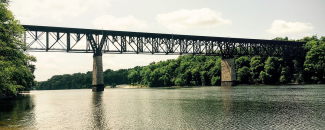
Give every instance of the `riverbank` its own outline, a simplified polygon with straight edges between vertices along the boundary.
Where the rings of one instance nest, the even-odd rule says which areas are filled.
[[[2,99],[13,98],[15,96],[9,96],[2,94],[0,94],[0,99]]]
[[[117,85],[116,88],[186,88],[201,87],[212,87],[210,86],[169,86],[153,87],[144,86],[136,85],[135,86],[131,85],[124,84],[122,85]],[[319,84],[314,84],[298,83],[292,83],[282,84],[278,83],[280,84],[238,84],[235,86],[232,87],[241,86],[262,86],[260,85],[271,86],[269,85],[274,86],[279,86],[294,85],[321,85]],[[221,87],[220,85],[219,87]]]
[[[201,87],[211,87],[209,86],[168,86],[154,87],[145,86],[135,85],[136,86],[130,85],[125,84],[123,85],[117,85],[116,88],[186,88]]]
[[[149,88],[151,87],[144,86],[134,85],[136,86],[124,84],[122,85],[117,85],[116,88]]]
[[[0,99],[5,98],[7,98],[7,96],[1,93],[0,94]]]
[[[4,94],[0,93],[0,99],[10,98],[17,97],[13,95],[9,96],[8,96]],[[25,93],[30,93],[30,91],[19,91],[17,94],[17,96]]]

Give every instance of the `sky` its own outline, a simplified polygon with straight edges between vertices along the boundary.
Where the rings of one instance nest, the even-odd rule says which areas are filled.
[[[287,36],[291,39],[300,39],[307,36],[317,35],[318,37],[325,36],[325,1],[323,0],[219,0],[11,0],[10,9],[22,25],[32,25],[97,29],[128,31],[194,35],[242,38],[265,39],[272,39],[276,37],[283,37]],[[92,71],[93,55],[88,53],[41,52],[28,52],[37,58],[37,62],[33,63],[36,67],[35,75],[37,81],[45,81],[55,75],[78,73],[84,73],[88,71]],[[103,54],[103,70],[110,69],[114,70],[132,68],[136,66],[144,66],[154,61],[156,62],[169,59],[175,59],[179,56],[171,55]]]

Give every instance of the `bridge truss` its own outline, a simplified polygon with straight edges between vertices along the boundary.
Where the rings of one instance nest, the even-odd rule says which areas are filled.
[[[226,57],[232,57],[235,55],[256,55],[279,56],[293,56],[304,55],[303,47],[304,42],[284,41],[265,40],[236,38],[220,37],[200,36],[169,34],[118,31],[106,30],[85,29],[57,27],[22,25],[26,29],[24,39],[30,51],[45,52],[56,52],[85,53],[94,53],[94,55],[111,54],[157,54],[180,55],[184,54],[203,55],[212,55]]]

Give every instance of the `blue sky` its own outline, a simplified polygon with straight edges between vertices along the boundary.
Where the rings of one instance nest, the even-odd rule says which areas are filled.
[[[325,11],[325,1],[323,0],[251,0],[191,0],[67,0],[11,0],[10,8],[21,24],[32,25],[54,26],[97,29],[132,31],[140,31],[160,33],[167,33],[210,36],[264,39],[271,39],[277,37],[283,37],[287,36],[291,39],[299,39],[308,36],[317,35],[318,37],[325,36],[325,19],[324,15]],[[83,73],[92,70],[92,54],[54,53],[45,53],[41,52],[35,53],[29,52],[39,60],[35,64],[37,69],[35,72],[36,80],[41,81],[48,80],[52,75],[69,74],[80,72]],[[142,66],[154,61],[176,58],[179,56],[153,55],[121,55],[105,54],[103,57],[104,70],[109,68],[114,70],[126,68],[131,68],[138,65]]]

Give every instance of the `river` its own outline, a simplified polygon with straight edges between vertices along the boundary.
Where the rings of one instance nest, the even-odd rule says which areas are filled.
[[[74,129],[78,130],[99,129],[325,129],[325,85],[290,85],[288,86],[247,86],[225,87],[204,87],[182,88],[162,88],[128,89],[119,88],[113,89],[107,89],[103,92],[93,92],[89,89],[73,90],[63,90],[31,91],[30,94],[24,94],[15,99],[0,99],[0,130],[13,129],[51,129],[55,130],[62,129]]]

